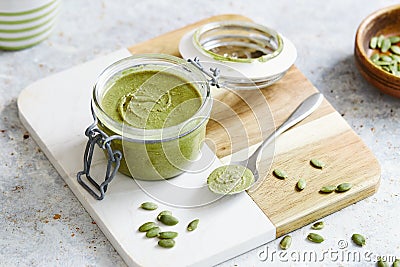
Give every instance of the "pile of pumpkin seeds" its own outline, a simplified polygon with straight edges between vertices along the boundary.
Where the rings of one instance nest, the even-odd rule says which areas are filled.
[[[334,191],[339,192],[337,193],[345,192],[351,189],[352,185],[353,184],[345,182],[340,184],[336,186],[334,185],[330,185],[324,186],[320,189],[319,193],[330,193]],[[315,243],[321,243],[325,240],[322,236],[316,233],[310,233],[307,235],[307,239]],[[280,247],[285,250],[289,248],[291,244],[292,240],[291,235],[286,235],[280,242]],[[314,158],[309,161],[311,166],[318,169],[322,169],[326,167],[326,163],[318,159]],[[274,169],[273,174],[276,178],[284,180],[290,176],[283,170],[279,169]],[[354,234],[352,238],[353,242],[360,246],[365,245],[365,238],[358,234]],[[306,186],[306,181],[304,178],[300,178],[296,184],[296,189],[301,192]],[[315,230],[319,230],[324,228],[324,222],[320,221],[313,224],[311,228]]]
[[[160,225],[159,227],[156,222],[150,221],[141,225],[138,229],[139,233],[140,232],[146,233],[146,238],[153,238],[158,237],[159,240],[158,243],[159,246],[165,248],[170,248],[174,247],[175,243],[175,239],[178,235],[178,232],[170,231],[161,231]],[[168,226],[172,226],[178,224],[179,220],[173,216],[171,211],[165,210],[159,213],[156,218],[158,222],[162,223],[164,225]],[[157,204],[150,202],[143,202],[140,207],[145,210],[153,211],[158,208]],[[195,219],[190,222],[187,226],[187,231],[194,231],[197,227],[200,219]]]
[[[326,167],[326,163],[320,160],[314,158],[310,160],[310,165],[315,168],[320,169],[322,169]],[[285,179],[289,177],[289,176],[284,170],[278,169],[274,169],[273,172],[273,174],[276,178],[284,180]]]
[[[370,57],[370,59],[373,63],[381,68],[386,71],[396,76],[400,77],[400,36],[392,36],[387,38],[382,35],[373,37],[370,41],[370,45],[369,43],[370,48],[376,50]]]
[[[327,185],[322,187],[319,191],[320,193],[327,194],[334,192],[340,193],[345,192],[351,189],[352,188],[352,184],[347,182],[345,182],[335,186],[337,185]],[[322,169],[326,167],[326,163],[318,159],[314,158],[309,161],[311,166],[317,169]],[[276,178],[283,180],[289,177],[289,176],[284,170],[278,169],[274,169],[272,173]],[[296,184],[296,187],[297,191],[301,191],[306,187],[307,183],[305,179],[304,178],[300,178]]]
[[[378,257],[377,266],[380,267],[389,267],[389,264],[380,257]],[[391,266],[394,267],[400,267],[400,259],[395,259],[395,260],[392,264]]]
[[[292,243],[292,239],[290,235],[285,235],[281,240],[279,244],[280,248],[284,250],[286,250],[290,247]],[[366,244],[366,240],[364,236],[360,234],[356,233],[354,234],[353,234],[351,238],[354,243],[359,246],[362,247]],[[307,235],[307,239],[312,242],[315,243],[321,243],[325,240],[323,236],[319,234],[311,232]],[[324,229],[325,225],[323,221],[318,221],[311,225],[311,229],[315,230],[319,230]]]
[[[342,183],[336,186],[334,185],[327,185],[322,187],[319,192],[323,194],[327,194],[331,193],[335,191],[335,192],[340,193],[345,192],[351,189],[352,188],[352,184],[347,182],[343,183]]]
[[[328,185],[321,188],[319,192],[327,194],[334,192],[340,193],[348,191],[352,188],[352,184],[347,182],[336,185]],[[364,236],[360,234],[356,233],[352,235],[351,240],[358,246],[362,247],[366,244],[366,240]],[[290,235],[286,235],[280,241],[279,245],[282,250],[286,250],[289,249],[292,243],[292,238]],[[325,240],[323,236],[317,233],[310,232],[307,236],[308,240],[314,243],[321,243]],[[273,174],[276,178],[284,180],[290,176],[283,170],[279,169],[274,169]],[[327,165],[325,163],[317,159],[310,159],[310,165],[315,168],[322,169]],[[311,226],[311,229],[315,230],[319,230],[324,229],[325,225],[323,221],[318,221]],[[297,181],[296,188],[300,191],[304,189],[306,185],[306,181],[302,178]],[[387,263],[381,260],[377,262],[377,266],[388,266]],[[400,266],[400,260],[396,260],[393,264],[393,266]]]
[[[366,245],[366,240],[364,236],[360,234],[356,233],[352,235],[351,239],[355,245],[362,247]],[[292,239],[290,235],[285,235],[281,240],[279,244],[279,245],[282,250],[286,250],[290,247],[292,243]],[[324,242],[324,238],[320,234],[314,233],[310,233],[306,236],[308,240],[314,243],[320,243]],[[325,225],[323,221],[319,221],[311,225],[311,229],[315,230],[319,230],[324,229]],[[393,263],[392,267],[400,267],[400,259],[396,259]],[[388,266],[386,262],[383,262],[380,258],[377,263],[378,266]]]
[[[287,173],[284,171],[280,169],[274,169],[273,171],[273,175],[277,178],[283,180],[289,177]],[[307,183],[305,179],[304,178],[300,178],[296,184],[296,188],[298,191],[302,191],[306,186]]]

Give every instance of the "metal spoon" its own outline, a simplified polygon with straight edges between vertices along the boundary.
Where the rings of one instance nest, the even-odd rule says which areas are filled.
[[[311,114],[318,108],[321,103],[323,99],[323,95],[320,93],[315,93],[303,101],[288,118],[283,124],[272,133],[269,137],[264,140],[248,159],[242,161],[234,162],[230,163],[230,165],[241,165],[251,170],[254,176],[255,183],[259,178],[259,174],[257,168],[257,160],[259,155],[265,146],[267,145],[281,134],[307,117]],[[235,193],[239,193],[249,188],[244,188],[243,190],[234,192]]]

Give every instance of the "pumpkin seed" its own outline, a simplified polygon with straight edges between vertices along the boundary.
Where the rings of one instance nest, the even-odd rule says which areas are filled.
[[[306,187],[306,180],[302,178],[300,179],[299,179],[296,185],[297,189],[301,191],[302,190]]]
[[[388,62],[392,62],[393,61],[392,57],[386,55],[382,55],[381,58],[383,61]]]
[[[374,61],[375,64],[379,66],[387,66],[391,64],[389,61],[377,60],[379,61]]]
[[[362,247],[363,246],[366,244],[366,240],[365,240],[364,236],[363,236],[359,234],[353,234],[351,238],[355,244]]]
[[[390,48],[390,50],[394,53],[398,55],[400,55],[400,46],[394,45],[393,44]]]
[[[373,37],[372,39],[371,37],[370,43],[370,47],[371,49],[375,49],[377,45],[378,41],[378,37]]]
[[[160,227],[155,227],[153,228],[152,228],[146,232],[146,237],[151,238],[155,238],[153,237],[159,236],[160,231],[161,231]]]
[[[154,210],[158,208],[157,204],[156,204],[152,202],[145,202],[141,204],[141,208],[147,210]]]
[[[187,229],[188,231],[192,231],[196,229],[198,225],[199,221],[199,219],[196,219],[192,221],[188,224]]]
[[[385,53],[391,48],[391,41],[387,38],[385,38],[382,43],[381,50],[384,54]]]
[[[397,62],[395,62],[388,68],[390,68],[390,72],[393,74],[397,76],[399,75],[398,66]]]
[[[138,230],[141,232],[146,232],[151,229],[155,227],[157,227],[157,225],[153,222],[148,222],[144,223],[144,224],[140,226]]]
[[[396,267],[400,267],[400,259],[396,259],[393,263],[393,265],[391,266]]]
[[[329,186],[323,186],[320,190],[321,193],[331,193],[336,190],[337,186],[331,185],[327,185]]]
[[[320,221],[315,223],[310,227],[315,230],[320,230],[324,228],[324,226],[325,226],[323,221]]]
[[[174,225],[176,225],[179,221],[178,219],[171,215],[161,215],[160,218],[160,220],[163,224],[171,226]]]
[[[178,233],[176,232],[171,231],[167,231],[165,232],[160,232],[158,237],[161,239],[172,239],[178,236]]]
[[[287,173],[285,171],[278,169],[274,169],[273,172],[274,176],[275,176],[280,179],[284,179],[288,177]]]
[[[313,167],[321,169],[325,167],[326,164],[323,162],[317,159],[312,159],[311,158],[310,163]]]
[[[398,55],[392,54],[391,56],[393,60],[398,61],[396,62],[400,62],[400,56]]]
[[[175,243],[176,242],[172,239],[162,239],[158,241],[158,245],[164,248],[170,248],[174,247]]]
[[[378,61],[380,59],[380,55],[376,53],[372,55],[371,54],[370,60],[374,61]]]
[[[343,184],[339,184],[336,189],[336,192],[343,192],[347,191],[352,188],[352,184],[350,183],[341,183]]]
[[[163,215],[172,215],[172,212],[167,210],[163,210],[165,211],[162,211],[158,214],[157,219],[159,221],[160,221],[160,217]]]
[[[387,262],[383,261],[380,257],[377,263],[377,266],[380,267],[388,267],[388,266]]]
[[[380,48],[382,47],[382,43],[384,39],[384,36],[382,35],[381,34],[378,38],[377,43],[377,47]]]
[[[388,66],[382,66],[382,69],[388,72],[390,72],[390,67]]]
[[[393,36],[389,37],[389,39],[392,45],[393,44],[400,42],[400,36]]]
[[[292,239],[290,235],[286,235],[280,242],[280,248],[284,250],[287,250],[291,245]]]
[[[325,240],[324,239],[321,235],[314,233],[309,233],[307,237],[307,239],[311,241],[312,242],[317,243],[321,243]]]

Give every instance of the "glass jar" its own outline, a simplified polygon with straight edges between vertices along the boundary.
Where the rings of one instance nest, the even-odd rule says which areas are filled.
[[[122,157],[119,168],[119,172],[140,180],[156,180],[167,179],[178,175],[187,169],[199,155],[205,136],[206,127],[212,107],[212,100],[210,94],[210,87],[206,78],[199,69],[179,58],[173,56],[157,54],[145,54],[132,56],[121,60],[111,65],[102,72],[94,86],[92,98],[92,106],[94,114],[98,121],[97,127],[108,136],[114,137],[110,144],[113,151],[118,150],[122,152]],[[103,105],[103,98],[116,80],[128,74],[133,75],[141,73],[145,71],[151,71],[164,72],[178,77],[195,87],[201,97],[201,105],[192,117],[176,125],[164,128],[154,129],[136,128],[129,124],[117,121],[107,114]],[[105,148],[105,154],[109,154]]]

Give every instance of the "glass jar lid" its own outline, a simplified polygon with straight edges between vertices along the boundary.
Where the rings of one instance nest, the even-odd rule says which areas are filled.
[[[216,22],[207,24],[197,29],[193,35],[193,42],[197,49],[205,54],[210,56],[219,61],[226,61],[250,63],[255,60],[263,62],[275,57],[282,51],[283,43],[279,34],[273,30],[263,26],[251,23],[238,23],[230,21],[226,21],[224,22]]]
[[[206,24],[184,35],[180,41],[179,48],[181,55],[186,59],[198,57],[202,65],[207,68],[213,67],[217,64],[221,72],[219,82],[221,86],[227,87],[233,89],[255,89],[268,86],[279,80],[293,64],[297,56],[296,49],[292,42],[274,30],[256,23],[243,21],[221,21]]]

